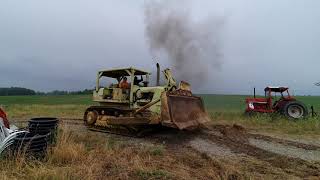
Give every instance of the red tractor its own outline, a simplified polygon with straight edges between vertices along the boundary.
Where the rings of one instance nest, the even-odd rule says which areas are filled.
[[[245,109],[246,114],[252,114],[256,112],[263,113],[279,113],[286,116],[286,117],[294,119],[300,119],[304,118],[308,116],[308,110],[305,104],[296,100],[294,97],[290,96],[288,89],[290,89],[287,87],[266,87],[265,90],[265,98],[256,98],[254,94],[254,98],[246,98],[246,111]],[[278,97],[277,94],[281,94]]]

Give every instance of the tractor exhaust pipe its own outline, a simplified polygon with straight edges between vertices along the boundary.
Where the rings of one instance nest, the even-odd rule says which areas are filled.
[[[256,88],[254,86],[254,98],[256,98]]]
[[[159,63],[156,64],[157,68],[157,77],[156,86],[160,86],[160,67]]]

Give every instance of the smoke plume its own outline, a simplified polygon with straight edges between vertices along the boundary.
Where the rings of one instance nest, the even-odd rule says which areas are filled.
[[[162,1],[150,1],[145,4],[145,20],[146,28],[145,33],[153,55],[165,53],[168,58],[177,80],[184,80],[198,86],[208,81],[209,72],[214,70],[220,67],[221,63],[219,32],[223,23],[221,19],[213,18],[208,18],[201,22],[193,20],[189,10],[181,9],[181,6],[186,7],[185,3],[181,4],[181,0],[179,5],[173,1],[164,0]]]

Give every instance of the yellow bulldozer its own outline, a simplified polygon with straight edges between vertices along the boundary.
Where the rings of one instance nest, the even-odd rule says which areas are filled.
[[[92,130],[103,131],[119,134],[141,134],[152,127],[157,127],[161,126],[179,129],[195,129],[199,127],[210,120],[206,112],[202,98],[192,95],[190,84],[182,81],[177,85],[176,81],[173,77],[170,69],[165,69],[163,72],[165,79],[165,84],[160,86],[160,67],[157,63],[157,81],[155,86],[149,86],[150,82],[149,79],[151,74],[149,72],[130,67],[126,68],[106,70],[99,71],[97,75],[96,87],[93,93],[93,101],[98,103],[99,105],[89,107],[85,112],[84,117],[84,122],[87,127]],[[107,85],[102,85],[103,80],[107,81]]]

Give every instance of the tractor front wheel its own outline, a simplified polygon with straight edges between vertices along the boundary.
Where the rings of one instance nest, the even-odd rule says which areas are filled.
[[[244,116],[249,117],[254,117],[258,115],[258,112],[252,111],[245,111],[244,114]]]
[[[302,103],[297,101],[291,101],[293,102],[289,102],[284,106],[283,110],[283,114],[287,117],[293,119],[299,119],[306,118],[308,115],[308,110],[306,106]]]

